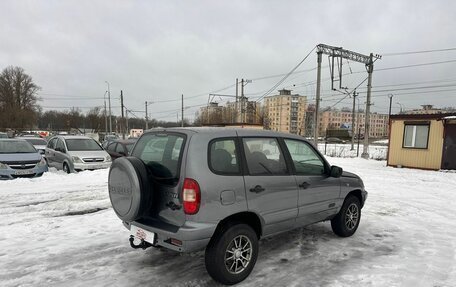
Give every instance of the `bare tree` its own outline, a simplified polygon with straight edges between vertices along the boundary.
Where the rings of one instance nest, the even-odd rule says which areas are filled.
[[[32,128],[36,126],[36,122],[39,110],[37,94],[40,89],[33,81],[31,76],[25,73],[24,68],[9,66],[0,73],[0,128],[4,129],[7,128],[19,129]]]

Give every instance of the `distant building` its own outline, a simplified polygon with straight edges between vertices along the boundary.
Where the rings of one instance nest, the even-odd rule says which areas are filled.
[[[422,109],[417,109],[409,110],[402,113],[407,114],[435,114],[443,113],[447,112],[442,109],[434,108],[433,105],[421,105],[422,107]]]
[[[327,110],[320,113],[319,132],[319,136],[326,136],[326,129],[349,129],[351,132],[352,120],[352,111],[343,111],[332,109],[331,110]],[[369,123],[370,121],[370,125],[369,138],[386,138],[388,135],[388,115],[386,114],[371,113]],[[365,113],[355,112],[355,133],[358,133],[358,128],[360,129],[360,133],[364,135]]]
[[[305,119],[307,103],[307,97],[296,94],[291,94],[291,90],[281,89],[283,90],[279,90],[279,95],[270,96],[265,98],[265,107],[266,124],[267,128],[271,130],[296,134],[303,135],[305,134]]]
[[[259,102],[253,101],[249,101],[245,96],[244,98],[240,98],[238,102],[229,102],[224,106],[219,105],[217,102],[213,102],[209,103],[206,107],[201,107],[199,116],[202,125],[219,125],[238,124],[242,124],[257,125],[262,124],[262,119],[261,106]]]

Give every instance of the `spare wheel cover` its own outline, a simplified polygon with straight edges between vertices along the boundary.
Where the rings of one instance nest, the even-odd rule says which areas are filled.
[[[109,194],[112,206],[118,217],[124,221],[129,222],[133,221],[139,218],[142,214],[145,206],[149,204],[149,193],[147,189],[150,188],[148,182],[146,169],[142,161],[133,157],[123,157],[115,160],[112,164],[109,173],[109,180],[108,182]]]

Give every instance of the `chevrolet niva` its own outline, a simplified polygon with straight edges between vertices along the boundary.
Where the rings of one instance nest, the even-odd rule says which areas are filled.
[[[122,157],[113,162],[109,174],[109,195],[114,210],[130,233],[130,245],[134,248],[163,247],[179,252],[190,252],[205,249],[205,265],[210,276],[220,283],[230,285],[242,281],[250,274],[257,260],[259,239],[321,221],[330,220],[332,229],[338,236],[347,237],[354,234],[360,222],[362,208],[367,196],[362,180],[357,175],[343,171],[340,167],[330,165],[314,146],[300,136],[261,130],[220,128],[174,128],[170,129],[153,129],[143,134],[132,150],[131,157]]]

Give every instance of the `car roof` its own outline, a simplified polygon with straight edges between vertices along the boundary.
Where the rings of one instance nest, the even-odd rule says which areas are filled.
[[[280,137],[293,138],[305,140],[305,138],[299,135],[268,130],[256,129],[252,128],[226,127],[178,127],[174,128],[161,128],[149,129],[143,133],[158,132],[162,131],[174,132],[192,133],[213,134],[219,136],[223,136],[227,131],[236,132],[240,136],[250,136],[254,137],[258,136],[273,137]]]
[[[57,135],[59,136],[55,136],[57,137],[65,139],[92,139],[91,137],[78,135]]]
[[[17,138],[0,138],[0,141],[8,141],[12,142],[16,141],[27,142],[25,139]]]

